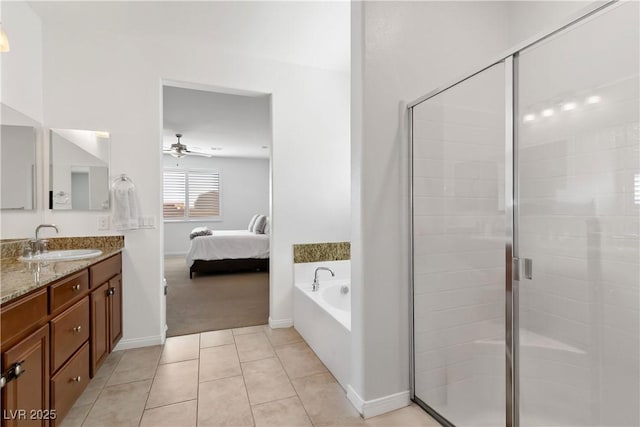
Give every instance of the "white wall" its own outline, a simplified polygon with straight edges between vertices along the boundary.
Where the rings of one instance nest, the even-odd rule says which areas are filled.
[[[317,10],[322,16],[336,14],[334,19],[312,24],[320,41],[325,30],[332,40],[340,36],[348,44],[348,27],[335,27],[336,23],[348,23],[349,5],[332,3],[262,4],[257,7],[268,12],[269,21],[252,13],[243,18],[246,5],[239,3],[198,2],[190,3],[105,3],[55,2],[36,5],[43,17],[45,125],[53,128],[95,129],[111,131],[111,175],[127,173],[138,187],[142,215],[161,217],[162,136],[161,101],[163,79],[247,90],[272,94],[273,145],[272,150],[272,247],[270,317],[285,323],[292,319],[292,288],[293,282],[292,243],[301,242],[340,241],[349,239],[350,190],[349,137],[349,81],[347,72],[306,67],[232,50],[230,46],[237,36],[246,36],[237,28],[247,25],[255,30],[248,42],[261,45],[260,28],[282,35],[282,43],[297,43],[289,25],[302,23]],[[163,232],[157,228],[126,232],[123,263],[124,297],[124,342],[131,345],[157,342],[161,334]],[[44,220],[59,224],[62,235],[104,234],[97,231],[97,213],[75,212],[46,212]],[[233,25],[215,25],[217,21],[226,22],[227,12],[239,20]],[[289,8],[301,12],[297,20],[287,20]],[[251,17],[255,22],[243,22]]]
[[[194,227],[205,226],[213,230],[242,230],[246,229],[251,218],[257,213],[267,215],[269,211],[269,159],[252,159],[217,157],[208,158],[204,157],[188,156],[178,159],[168,155],[163,155],[164,167],[168,169],[179,167],[185,169],[193,168],[200,169],[210,169],[219,171],[221,183],[221,220],[207,221],[164,221],[164,254],[186,254],[190,244],[189,233]]]
[[[6,124],[32,126],[39,128],[43,120],[42,63],[42,27],[40,18],[25,1],[2,2],[0,10],[2,17],[2,26],[10,41],[11,51],[0,54],[1,83],[0,88],[1,114],[1,123]],[[4,211],[0,212],[0,238],[6,238],[32,236],[36,225],[42,222],[43,215],[42,208],[42,175],[39,169],[36,176],[37,184],[36,210],[19,212]],[[36,133],[36,163],[42,164],[42,132],[38,129]]]
[[[510,45],[514,45],[537,36],[541,33],[557,27],[564,24],[567,20],[594,4],[603,4],[607,2],[603,1],[587,1],[583,0],[567,1],[560,0],[550,1],[528,1],[510,1],[505,3],[508,9],[509,20],[508,21],[508,37]]]
[[[20,1],[3,2],[0,10],[2,17],[2,26],[9,39],[11,50],[1,55],[2,74],[1,79],[2,90],[1,94],[3,103],[37,121],[42,122],[43,113],[42,96],[42,75],[43,71],[42,60],[42,27],[40,18],[33,10],[26,1]]]

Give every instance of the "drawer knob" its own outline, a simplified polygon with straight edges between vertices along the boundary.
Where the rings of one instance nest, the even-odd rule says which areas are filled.
[[[21,375],[24,371],[24,370],[21,365],[22,362],[18,363],[16,363],[14,367],[14,373],[15,377],[17,377]]]
[[[72,379],[73,382],[79,382],[77,383],[81,382],[82,379],[81,376],[77,376],[73,378]]]
[[[71,287],[72,291],[75,291],[76,292],[80,290],[80,284],[76,284]]]
[[[81,330],[82,329],[80,325],[75,327],[74,326],[73,331],[75,333],[79,333]]]

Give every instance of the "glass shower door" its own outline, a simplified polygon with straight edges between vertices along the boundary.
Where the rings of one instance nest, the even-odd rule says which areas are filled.
[[[414,355],[414,388],[416,401],[455,425],[496,426],[505,424],[505,188],[506,67],[504,63],[499,63],[412,108],[413,151],[412,155],[413,221]]]
[[[640,354],[639,304],[640,300],[640,224],[639,78],[639,2],[628,2],[578,24],[566,31],[522,51],[518,60],[519,77],[516,125],[519,181],[517,227],[519,257],[532,260],[531,279],[521,276],[519,283],[520,302],[519,306],[520,426],[639,426]]]

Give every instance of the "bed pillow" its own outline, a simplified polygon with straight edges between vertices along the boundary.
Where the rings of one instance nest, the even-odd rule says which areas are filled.
[[[268,216],[266,219],[266,222],[264,230],[264,234],[269,235],[270,233],[270,220]]]
[[[190,238],[191,240],[195,238],[195,237],[213,235],[212,230],[208,229],[205,225],[204,227],[197,227],[192,230],[190,234]]]
[[[254,232],[254,226],[256,221],[260,215],[259,214],[255,214],[250,221],[248,227],[248,231]]]
[[[267,220],[266,216],[262,215],[260,215],[256,221],[254,225],[254,233],[259,234],[264,234],[264,232]]]

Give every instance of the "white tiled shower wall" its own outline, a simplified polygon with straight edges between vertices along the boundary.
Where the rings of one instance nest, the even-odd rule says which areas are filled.
[[[636,177],[640,176],[639,97],[638,63],[639,57],[638,2],[630,2],[522,54],[520,60],[520,108],[522,115],[519,121],[520,164],[520,256],[533,259],[534,280],[522,280],[520,292],[521,328],[556,341],[567,347],[565,351],[521,347],[520,358],[522,423],[530,426],[541,412],[562,424],[585,425],[637,425],[640,421],[637,404],[640,399],[640,197],[636,191]],[[525,114],[535,114],[535,120],[523,121]],[[553,115],[541,116],[544,109],[553,109]]]
[[[520,282],[520,400],[522,425],[639,425],[638,402],[640,398],[640,161],[638,63],[638,3],[627,3],[601,19],[595,20],[522,53],[519,65],[520,115],[517,119],[519,152],[519,236],[521,257],[533,258],[533,279]],[[414,191],[416,395],[455,423],[489,424],[503,422],[504,411],[499,401],[504,395],[504,203],[502,198],[504,167],[504,114],[492,101],[503,98],[496,85],[504,84],[498,72],[493,83],[483,73],[414,109]],[[535,114],[535,120],[523,120],[526,114]],[[601,97],[595,102],[586,102],[593,95]],[[500,420],[491,417],[488,411],[501,415]],[[563,108],[568,102],[575,102],[574,108]],[[616,48],[609,41],[615,34]]]
[[[524,402],[531,405],[530,411],[551,410],[563,415],[583,414],[573,422],[586,423],[594,419],[616,419],[616,414],[627,413],[620,419],[627,420],[638,401],[639,319],[639,213],[640,201],[635,194],[634,181],[640,172],[638,126],[638,78],[618,82],[614,85],[597,88],[603,103],[585,109],[579,114],[565,117],[561,120],[522,126],[521,153],[521,254],[534,260],[534,281],[523,281],[521,289],[521,326],[574,347],[573,357],[560,360],[557,354],[543,360],[523,349],[521,366]],[[549,392],[551,382],[561,396],[576,396],[573,405],[565,399],[555,400]],[[616,399],[606,399],[615,390]],[[592,401],[601,401],[599,410]]]
[[[469,81],[414,108],[414,219],[416,395],[456,424],[484,407],[499,416],[503,404],[504,364],[504,161],[505,157],[504,118],[504,66],[499,65]]]

